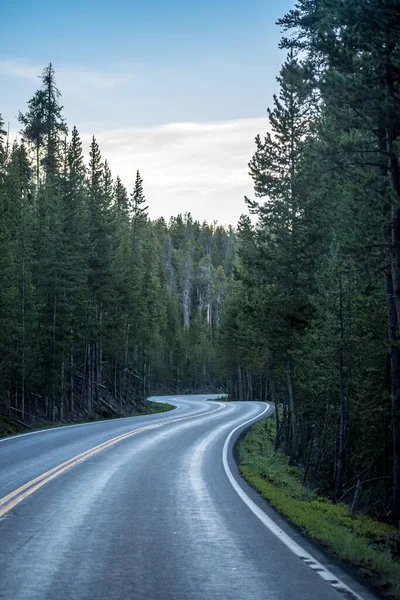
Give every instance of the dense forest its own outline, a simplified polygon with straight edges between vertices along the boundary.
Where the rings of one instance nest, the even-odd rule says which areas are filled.
[[[26,112],[19,114],[21,137],[11,147],[2,120],[0,130],[0,187],[1,209],[0,232],[1,287],[0,292],[0,399],[3,412],[26,423],[35,419],[61,420],[75,416],[126,414],[152,393],[206,390],[216,379],[215,337],[220,317],[220,306],[231,275],[236,252],[236,239],[233,230],[197,222],[188,214],[171,218],[168,223],[162,218],[152,221],[148,217],[142,178],[137,170],[134,188],[129,194],[118,176],[114,179],[94,137],[91,142],[89,164],[85,165],[80,137],[76,127],[69,131],[63,116],[53,68],[51,64],[42,73],[42,86],[29,101]]]
[[[398,2],[348,0],[344,2],[302,0],[278,23],[287,34],[280,44],[288,53],[278,79],[280,90],[268,112],[270,129],[266,136],[257,138],[255,152],[249,166],[256,194],[246,202],[257,223],[243,215],[238,226],[239,256],[234,287],[225,302],[221,324],[221,338],[226,349],[223,360],[231,394],[236,398],[270,399],[277,404],[275,447],[287,450],[291,464],[303,467],[304,480],[324,494],[397,521],[400,517],[400,326],[400,183],[399,160],[400,126],[400,6]]]
[[[276,405],[276,449],[286,449],[290,463],[302,466],[305,482],[333,498],[396,521],[400,520],[400,185],[399,156],[400,128],[400,10],[398,2],[380,0],[333,2],[326,0],[303,0],[278,23],[287,34],[280,44],[288,54],[278,77],[279,89],[268,112],[270,130],[258,139],[249,167],[254,184],[254,198],[245,198],[251,216],[242,216],[236,230],[196,221],[189,215],[150,220],[139,170],[133,191],[127,191],[119,177],[114,178],[93,136],[89,163],[85,164],[78,130],[67,128],[51,63],[42,73],[42,85],[19,115],[21,137],[11,144],[1,120],[0,145],[0,350],[0,404],[3,412],[24,422],[37,418],[60,420],[73,416],[125,414],[150,394],[226,390],[232,399],[273,401]]]

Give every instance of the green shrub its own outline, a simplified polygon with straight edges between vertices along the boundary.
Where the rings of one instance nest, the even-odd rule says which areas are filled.
[[[272,425],[259,422],[251,428],[239,445],[239,466],[241,474],[256,489],[283,515],[302,530],[305,534],[322,544],[344,562],[357,566],[361,575],[367,578],[386,594],[400,599],[400,564],[389,552],[374,545],[374,541],[380,538],[393,536],[397,531],[386,523],[381,523],[361,514],[352,514],[348,506],[341,504],[333,504],[329,499],[320,497],[301,482],[302,472],[298,467],[288,467],[288,457],[282,452],[275,452],[272,438],[274,433]]]

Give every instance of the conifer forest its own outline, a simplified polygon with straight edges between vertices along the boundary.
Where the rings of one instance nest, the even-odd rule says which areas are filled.
[[[43,70],[37,91],[19,113],[20,135],[16,141],[8,139],[6,114],[0,124],[0,410],[6,416],[28,424],[131,414],[152,394],[227,392],[232,400],[260,400],[275,403],[276,448],[286,450],[290,464],[302,467],[304,482],[335,501],[352,502],[368,513],[396,522],[400,520],[400,10],[398,2],[348,0],[344,2],[301,0],[278,24],[284,32],[281,44],[286,56],[278,77],[279,89],[268,111],[269,129],[257,136],[249,167],[255,193],[243,202],[243,217],[230,227],[198,221],[189,214],[151,220],[139,164],[133,189],[127,189],[116,173],[112,173],[94,136],[91,142],[89,160],[85,161],[79,131],[65,121],[55,67],[51,63]]]

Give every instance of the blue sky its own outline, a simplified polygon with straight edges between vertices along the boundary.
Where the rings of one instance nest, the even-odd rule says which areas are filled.
[[[156,139],[162,140],[167,154],[171,143],[182,150],[168,167],[173,170],[186,154],[196,155],[198,161],[202,142],[205,156],[217,163],[220,157],[209,153],[211,124],[215,125],[216,139],[222,141],[221,131],[234,136],[238,146],[232,159],[232,180],[236,181],[240,146],[234,123],[243,134],[243,181],[237,192],[237,209],[215,214],[219,221],[233,221],[240,213],[248,161],[251,157],[252,142],[258,126],[264,126],[266,111],[276,87],[275,79],[284,56],[278,49],[280,31],[274,22],[293,6],[293,2],[223,0],[218,2],[178,0],[173,2],[154,0],[146,2],[111,2],[88,0],[64,2],[39,2],[20,0],[2,10],[2,41],[0,57],[0,111],[14,130],[18,127],[15,117],[38,87],[37,75],[49,61],[53,62],[68,124],[76,124],[84,137],[94,133],[106,147],[110,164],[116,164],[129,187],[131,180],[129,171],[138,167],[145,171],[149,201],[157,174],[156,155],[160,155],[166,172],[165,155],[161,157]],[[165,192],[173,213],[174,188],[183,199],[177,210],[185,206],[195,214],[204,202],[199,195],[199,181],[193,181],[193,190],[188,182],[183,191],[170,186]],[[160,184],[154,198],[154,217],[164,211]],[[229,206],[235,191],[219,189],[214,192],[214,203],[217,195]],[[227,146],[216,144],[215,152],[223,152],[226,165],[230,145],[227,138]],[[192,123],[191,134],[182,136],[182,123]],[[123,138],[127,156],[115,157]],[[129,142],[135,136],[142,140],[141,147]],[[196,166],[185,162],[182,169],[195,170]],[[207,128],[206,143],[202,126]],[[213,220],[213,215],[198,215]],[[233,126],[224,129],[226,121]]]

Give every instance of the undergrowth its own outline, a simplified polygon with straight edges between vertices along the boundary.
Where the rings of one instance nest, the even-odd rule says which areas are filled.
[[[5,415],[0,415],[0,438],[39,430],[66,426],[81,423],[105,420],[99,415],[93,414],[90,419],[86,421],[82,420],[67,421],[63,422],[45,423],[39,427],[27,427],[15,420]],[[166,403],[152,402],[151,401],[141,406],[130,414],[126,415],[126,417],[133,416],[142,416],[148,414],[160,413],[169,411],[175,408],[173,405]],[[106,418],[119,418],[118,416],[114,417],[109,416]]]
[[[400,563],[387,551],[376,546],[376,540],[397,534],[395,528],[372,519],[362,514],[353,514],[345,504],[334,504],[326,498],[320,497],[313,491],[302,483],[302,469],[288,466],[288,457],[282,452],[275,452],[273,442],[274,428],[270,420],[256,423],[239,444],[239,469],[244,478],[283,515],[310,537],[318,542],[344,562],[357,567],[361,576],[367,579],[389,598],[400,599]]]
[[[176,408],[176,407],[170,404],[152,401],[150,402],[146,402],[143,412],[136,412],[131,416],[135,416],[141,414],[150,414],[166,412]]]

